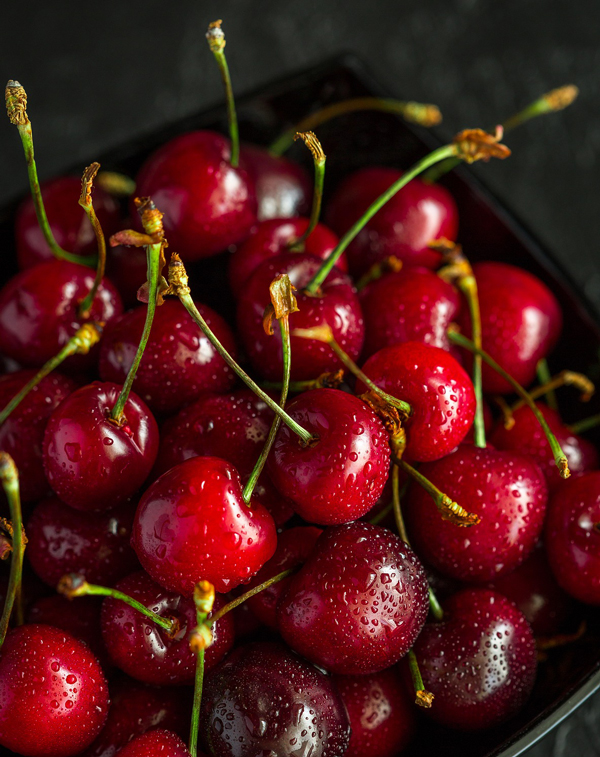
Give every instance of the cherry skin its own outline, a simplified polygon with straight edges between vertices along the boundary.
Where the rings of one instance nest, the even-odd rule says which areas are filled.
[[[294,432],[282,423],[267,462],[268,473],[278,490],[292,501],[294,509],[306,521],[323,525],[340,524],[361,517],[370,510],[381,494],[389,471],[390,455],[387,432],[382,422],[369,406],[356,397],[336,389],[314,389],[300,395],[285,408],[288,414],[315,437],[316,441],[303,446]]]
[[[75,511],[54,497],[42,501],[37,505],[28,521],[26,529],[28,540],[26,554],[36,574],[48,585],[56,587],[61,577],[69,573],[80,573],[91,583],[112,586],[121,578],[137,568],[139,564],[130,542],[135,507],[129,504],[101,513],[84,513]]]
[[[515,266],[496,262],[483,262],[474,264],[473,269],[477,282],[481,314],[482,338],[483,349],[522,386],[528,386],[535,379],[537,363],[549,353],[561,334],[562,316],[559,304],[550,290],[535,276]],[[484,363],[482,369],[483,388],[486,393],[505,394],[514,392],[511,385]],[[470,319],[464,307],[460,324],[465,334],[471,335]]]
[[[108,247],[106,268],[107,276],[117,289],[126,308],[130,308],[139,304],[137,297],[138,290],[147,280],[147,258],[145,249],[121,245],[114,247]],[[122,225],[126,228],[130,228],[134,225],[132,221],[125,221]]]
[[[498,451],[491,448],[480,449],[470,445],[461,445],[455,452],[440,460],[420,466],[418,471],[465,509],[480,516],[481,522],[470,527],[462,527],[443,519],[430,495],[418,485],[412,484],[404,508],[408,531],[416,550],[428,564],[446,575],[463,581],[476,582],[487,582],[510,572],[523,562],[536,545],[543,527],[547,498],[547,489],[542,472],[533,460],[517,453]]]
[[[272,754],[278,757],[292,757],[299,754],[315,757],[336,757],[345,753],[350,733],[348,718],[343,703],[330,678],[279,643],[255,643],[238,648],[207,676],[204,689],[200,725],[200,732],[204,747],[215,757],[249,757]]]
[[[323,263],[319,258],[303,253],[283,253],[265,261],[255,270],[238,302],[237,317],[238,332],[254,368],[267,380],[281,381],[283,370],[282,343],[278,327],[273,335],[266,335],[263,325],[264,308],[269,304],[269,285],[278,274],[287,274],[291,282],[297,289],[296,295],[299,311],[291,314],[289,319],[290,329],[307,328],[328,324],[331,328],[337,343],[356,361],[362,349],[364,334],[363,318],[357,296],[348,276],[334,268],[322,286],[320,294],[310,295],[301,291],[308,283]],[[293,381],[317,378],[321,373],[337,370],[340,366],[340,362],[329,346],[319,341],[296,337],[291,333],[291,377]]]
[[[290,252],[289,246],[305,232],[309,223],[309,219],[303,218],[277,218],[263,222],[256,227],[250,236],[231,256],[229,264],[229,280],[234,296],[239,297],[251,275],[262,262],[279,254]],[[339,242],[338,237],[320,222],[305,241],[302,251],[325,260]],[[346,258],[342,256],[337,265],[340,270],[347,272]]]
[[[409,700],[406,689],[397,671],[389,669],[372,675],[356,676],[334,676],[333,680],[344,702],[350,719],[351,731],[350,744],[343,757],[397,757],[412,738],[415,728],[414,704]]]
[[[150,196],[163,214],[164,231],[172,249],[176,250],[186,262],[208,257],[244,240],[255,222],[257,207],[254,187],[245,169],[231,167],[229,141],[221,135],[210,131],[196,131],[179,136],[160,147],[146,160],[136,179],[136,195]]]
[[[53,236],[59,246],[68,252],[85,256],[97,254],[97,245],[94,230],[83,209],[78,202],[81,191],[81,179],[74,176],[63,176],[44,183],[41,188],[45,209]],[[15,221],[15,234],[19,269],[26,269],[43,262],[54,260],[54,255],[45,240],[38,223],[32,198],[28,197],[18,209]],[[96,214],[106,236],[110,236],[119,226],[119,207],[117,201],[100,187],[94,187],[93,192],[93,203]]]
[[[190,753],[180,737],[169,731],[161,729],[156,729],[137,736],[118,752],[119,757],[148,757],[151,755],[159,755],[162,757],[189,757]],[[199,757],[203,757],[200,753]]]
[[[498,593],[482,589],[460,591],[444,604],[444,621],[426,625],[417,640],[415,649],[425,688],[435,695],[434,705],[426,713],[446,726],[462,730],[474,730],[491,727],[513,716],[526,702],[533,688],[537,664],[535,642],[530,626],[514,604]]]
[[[45,429],[50,415],[67,396],[75,390],[76,384],[71,379],[54,372],[40,381],[13,411],[0,427],[0,449],[11,455],[19,471],[21,499],[25,501],[32,501],[40,498],[50,491],[43,469],[42,448]],[[36,373],[32,370],[17,372],[0,377],[0,408],[4,409],[9,402]]]
[[[151,485],[139,503],[134,524],[132,543],[143,567],[156,582],[167,589],[190,597],[196,584],[203,579],[211,582],[218,593],[224,593],[247,581],[274,553],[276,546],[276,534],[274,522],[264,507],[254,500],[247,505],[243,500],[240,476],[233,465],[217,457],[194,457],[172,468]]]
[[[86,645],[60,630],[46,625],[24,625],[10,632],[0,651],[0,745],[28,757],[68,757],[79,753],[88,746],[101,730],[108,712],[108,688],[99,663]]]
[[[235,380],[235,375],[192,319],[178,299],[167,299],[156,311],[149,339],[133,385],[134,390],[155,413],[173,413],[195,400],[205,391],[224,392],[231,388]],[[144,327],[147,309],[140,306],[113,321],[104,333],[101,346],[99,369],[102,380],[123,384],[135,357]],[[234,336],[224,320],[210,308],[197,303],[198,309],[227,351],[234,356],[236,351]]]
[[[549,563],[556,579],[563,589],[578,600],[588,604],[600,605],[600,509],[600,472],[592,472],[578,478],[565,482],[565,486],[554,493],[549,504],[545,535],[545,541]]]
[[[105,645],[114,664],[130,676],[146,683],[160,686],[164,685],[193,684],[198,656],[190,649],[189,635],[197,623],[195,606],[193,600],[167,591],[157,584],[143,571],[138,571],[119,581],[116,588],[140,602],[146,607],[164,618],[176,618],[180,627],[173,637],[150,619],[120,600],[107,597],[102,605],[102,633]],[[233,618],[227,613],[213,627],[213,644],[206,649],[205,660],[206,670],[220,661],[233,645],[234,637]],[[215,611],[226,605],[226,600],[217,594],[214,606]]]
[[[25,367],[38,368],[55,356],[83,323],[78,313],[79,305],[92,287],[94,276],[92,269],[65,261],[53,260],[17,274],[0,290],[0,351]],[[116,289],[107,279],[103,279],[94,300],[87,320],[106,324],[122,313],[122,304]],[[97,345],[86,355],[74,355],[63,362],[61,370],[84,370],[93,366],[97,360],[98,350]]]
[[[440,254],[427,247],[432,240],[444,237],[451,240],[456,239],[458,228],[458,211],[453,198],[445,188],[437,184],[427,184],[419,179],[413,179],[392,198],[367,224],[348,247],[347,253],[350,270],[354,277],[360,277],[374,264],[392,255],[396,256],[407,265],[435,268],[441,260]],[[327,208],[326,223],[341,236],[360,218],[370,205],[403,174],[396,169],[383,167],[367,167],[359,170],[347,177],[338,187]]]
[[[425,622],[428,611],[428,588],[424,570],[417,557],[407,545],[385,528],[361,522],[328,528],[319,539],[313,552],[299,572],[292,577],[278,605],[278,622],[281,635],[290,646],[311,661],[333,673],[359,675],[376,673],[394,664],[409,651]]]
[[[46,428],[43,453],[46,476],[54,492],[66,503],[79,510],[96,511],[109,509],[125,501],[134,494],[146,479],[154,463],[158,449],[158,429],[155,419],[143,401],[132,391],[128,397],[120,425],[110,420],[110,414],[118,399],[121,387],[112,383],[95,382],[79,389],[68,397],[53,413]]]
[[[437,347],[416,342],[407,342],[384,348],[370,357],[363,367],[364,373],[379,387],[391,395],[410,403],[413,412],[405,424],[407,439],[405,454],[406,459],[421,462],[436,460],[445,456],[463,441],[473,422],[476,403],[473,385],[467,373],[457,361],[446,351]],[[367,387],[359,380],[356,387],[357,393],[366,391]]]

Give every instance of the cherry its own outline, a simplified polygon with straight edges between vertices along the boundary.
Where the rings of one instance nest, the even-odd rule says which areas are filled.
[[[205,747],[216,757],[253,757],[258,754],[275,754],[279,757],[309,754],[313,757],[336,757],[345,753],[350,733],[348,718],[343,703],[330,678],[279,643],[254,643],[238,648],[207,677],[204,689],[200,728]]]
[[[102,633],[107,650],[114,664],[126,673],[143,682],[156,685],[193,684],[196,667],[196,654],[190,649],[189,636],[196,624],[196,610],[193,600],[167,591],[157,584],[142,570],[123,578],[115,588],[132,597],[154,612],[166,618],[176,618],[180,626],[174,638],[151,620],[120,600],[107,597],[102,605]],[[207,669],[218,663],[233,645],[234,637],[233,618],[227,613],[212,626],[213,644],[206,650],[205,665]],[[214,606],[215,611],[226,604],[226,600],[217,595]]]
[[[351,727],[350,743],[343,757],[396,757],[407,745],[411,739],[415,729],[414,707],[396,670],[389,669],[372,675],[352,676],[334,676],[333,679],[347,709]]]
[[[283,371],[282,344],[280,334],[266,335],[263,326],[263,316],[265,308],[269,302],[269,285],[278,274],[287,274],[295,287],[299,290],[296,294],[299,311],[290,315],[291,343],[291,381],[317,378],[322,373],[336,370],[340,365],[339,360],[327,345],[316,340],[299,338],[292,335],[295,328],[309,328],[327,323],[331,328],[337,342],[355,361],[363,348],[364,326],[359,302],[348,276],[335,269],[330,273],[319,294],[313,295],[300,291],[320,268],[322,261],[317,257],[303,253],[282,253],[265,261],[255,270],[238,302],[237,318],[238,330],[247,353],[255,369],[267,380],[280,381]]]
[[[547,499],[547,488],[541,471],[533,460],[513,452],[498,451],[489,447],[482,449],[462,444],[457,450],[443,459],[420,466],[419,471],[435,485],[443,489],[448,496],[481,518],[481,522],[468,528],[462,527],[443,519],[429,494],[419,487],[413,485],[406,500],[404,512],[410,537],[418,553],[436,569],[451,577],[470,582],[487,582],[510,572],[525,560],[535,546],[542,531]]]
[[[0,351],[25,367],[40,367],[56,354],[74,334],[83,322],[76,311],[91,288],[94,280],[94,272],[87,267],[60,260],[53,260],[17,274],[0,290]],[[122,304],[116,289],[107,279],[103,279],[91,306],[87,320],[107,323],[122,313]],[[97,346],[87,355],[72,356],[63,363],[63,370],[84,370],[94,365],[98,354]]]
[[[444,604],[444,621],[426,625],[417,640],[415,648],[425,688],[435,695],[434,705],[426,712],[434,719],[448,726],[463,730],[474,730],[489,727],[505,720],[517,712],[527,700],[533,687],[536,671],[536,647],[531,628],[520,611],[506,598],[495,592],[482,589],[460,591]]]
[[[559,337],[562,325],[562,314],[557,300],[547,287],[535,276],[515,266],[496,262],[475,263],[473,270],[477,283],[481,314],[482,338],[483,349],[522,386],[528,386],[535,378],[537,363],[549,353]],[[484,363],[482,371],[484,392],[500,394],[512,393],[513,389],[507,381]],[[466,334],[470,335],[470,319],[464,311],[459,323]]]
[[[374,264],[392,255],[396,256],[406,264],[433,268],[441,261],[440,254],[427,247],[432,240],[444,237],[451,240],[456,239],[458,227],[458,210],[450,193],[443,187],[437,184],[428,184],[420,179],[413,179],[392,198],[369,222],[348,247],[347,253],[350,270],[353,276],[360,277]],[[326,221],[335,232],[342,235],[361,217],[370,205],[403,174],[396,169],[383,167],[369,167],[358,170],[349,176],[338,186],[327,208]]]
[[[56,494],[65,502],[76,509],[92,511],[109,509],[125,501],[138,490],[150,472],[158,452],[158,427],[146,404],[132,391],[125,404],[124,415],[120,424],[113,422],[109,415],[118,400],[121,388],[117,384],[94,382],[75,391],[54,411],[47,425],[44,440],[44,466],[49,483]]]
[[[596,605],[600,604],[600,516],[600,472],[592,472],[566,482],[552,497],[549,504],[545,535],[545,540],[549,564],[560,586],[572,596],[583,602]]]
[[[27,502],[41,498],[50,491],[44,472],[42,457],[42,445],[47,421],[51,414],[68,395],[75,390],[76,384],[70,379],[55,372],[41,380],[28,394],[0,426],[0,449],[11,455],[19,471],[21,498]],[[4,409],[13,397],[36,375],[34,370],[23,370],[0,377],[0,409]]]
[[[54,497],[38,503],[29,519],[26,530],[28,541],[26,554],[36,574],[48,585],[56,587],[61,577],[68,573],[81,573],[89,582],[111,586],[122,577],[138,567],[137,557],[129,544],[134,513],[133,506],[127,505],[101,513],[81,513],[73,510]]]
[[[417,557],[404,542],[384,528],[360,521],[327,529],[319,539],[312,554],[298,573],[292,577],[278,605],[278,622],[281,635],[288,644],[313,662],[334,673],[357,675],[376,673],[394,664],[411,648],[426,619],[428,610],[428,589],[425,573]]]
[[[224,593],[246,581],[273,555],[276,547],[276,533],[272,518],[263,506],[252,499],[248,506],[243,500],[240,476],[233,465],[217,457],[194,457],[172,468],[151,485],[138,505],[132,539],[134,547],[143,567],[157,583],[171,591],[190,597],[196,583],[201,580],[209,580],[218,592]]]
[[[235,168],[230,164],[230,142],[222,135],[209,131],[194,131],[175,138],[162,146],[149,157],[141,168],[136,180],[136,192],[138,196],[150,196],[156,205],[164,214],[164,230],[172,249],[176,250],[185,261],[192,261],[213,255],[245,239],[256,220],[256,198],[253,184],[243,167]]]
[[[120,750],[117,754],[121,757],[148,757],[151,755],[159,755],[162,757],[190,757],[190,753],[182,740],[176,735],[169,731],[161,729],[156,729],[137,736]]]
[[[177,299],[167,299],[156,311],[148,341],[133,384],[134,391],[146,402],[153,412],[168,413],[175,412],[196,399],[205,391],[223,392],[231,388],[236,377]],[[102,340],[99,367],[102,380],[123,384],[133,362],[145,324],[147,308],[141,306],[114,320],[106,330]],[[235,342],[233,334],[223,319],[209,307],[196,304],[200,312],[228,352],[235,356]]]
[[[363,367],[363,371],[377,386],[393,396],[408,402],[412,408],[412,413],[406,423],[407,443],[405,453],[406,459],[422,462],[435,460],[443,457],[455,448],[465,437],[473,423],[476,401],[472,382],[468,375],[452,355],[440,348],[416,342],[406,342],[402,344],[384,348],[370,357]],[[356,388],[357,393],[366,391],[366,387],[360,380]]]
[[[316,437],[316,441],[306,446],[302,445],[295,434],[287,426],[281,425],[266,465],[272,481],[282,494],[292,500],[294,508],[306,521],[325,525],[344,523],[360,517],[370,510],[381,494],[388,474],[390,455],[387,433],[382,422],[370,407],[354,396],[336,389],[314,389],[301,394],[286,407],[286,412],[298,423]]]
[[[138,304],[137,295],[138,290],[147,281],[147,258],[145,249],[121,245],[107,248],[107,258],[106,269],[108,277],[117,289],[126,308],[130,308]],[[128,221],[123,224],[129,228],[133,225],[133,221]]]
[[[77,754],[87,747],[101,730],[108,712],[108,688],[99,664],[87,646],[59,629],[44,625],[24,625],[10,632],[0,651],[0,744],[20,754],[30,757],[66,757]]]

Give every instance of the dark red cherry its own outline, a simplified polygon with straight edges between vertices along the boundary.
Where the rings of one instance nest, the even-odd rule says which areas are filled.
[[[550,290],[537,278],[526,271],[511,265],[495,262],[482,262],[472,266],[477,282],[481,314],[482,342],[484,350],[521,385],[528,386],[535,379],[537,362],[548,354],[558,339],[562,325],[562,316],[559,304]],[[503,378],[484,363],[482,371],[484,392],[503,394],[514,392],[512,388]],[[460,323],[464,332],[470,336],[470,320],[465,308]]]
[[[407,545],[385,528],[361,522],[328,528],[319,539],[313,552],[299,572],[292,577],[278,605],[278,622],[281,635],[288,644],[308,659],[334,673],[357,675],[376,673],[396,663],[412,646],[427,617],[428,607],[428,588],[424,570],[417,557]]]
[[[600,519],[600,472],[592,472],[566,482],[564,486],[555,492],[549,503],[545,535],[545,541],[548,559],[555,577],[564,590],[582,602],[596,605],[600,604]]]
[[[282,423],[266,465],[271,479],[280,492],[293,501],[294,508],[306,521],[326,525],[345,523],[360,517],[370,510],[381,494],[389,471],[390,455],[387,432],[382,422],[369,406],[356,397],[336,389],[314,389],[300,395],[285,408],[291,417],[319,440],[303,446],[296,434]]]
[[[426,343],[447,350],[451,350],[447,335],[448,326],[456,319],[460,306],[460,296],[453,286],[428,269],[419,267],[414,267],[385,275],[369,284],[359,294],[365,325],[365,342],[363,356],[368,357],[383,348],[409,341]]]
[[[231,256],[229,264],[229,281],[234,295],[238,297],[257,267],[266,260],[282,253],[290,252],[289,245],[302,236],[309,224],[309,218],[277,218],[262,222],[255,228],[250,236]],[[303,252],[325,260],[333,250],[339,241],[337,236],[322,224],[318,224],[305,241]],[[346,258],[342,256],[337,265],[340,270],[347,272]]]
[[[44,500],[37,505],[28,521],[26,529],[28,540],[26,554],[36,574],[48,585],[56,587],[61,577],[68,573],[80,573],[91,583],[112,586],[121,578],[137,568],[138,562],[130,543],[134,509],[133,505],[126,505],[101,513],[83,513],[75,511],[55,498]]]
[[[100,732],[108,712],[108,688],[99,663],[86,645],[61,630],[45,625],[24,625],[10,632],[0,651],[0,745],[28,757],[67,757],[77,754],[87,747]]]
[[[321,294],[311,295],[300,291],[311,279],[323,263],[319,258],[303,253],[282,253],[262,263],[254,272],[238,301],[237,318],[238,330],[245,349],[256,371],[268,380],[281,381],[283,369],[281,336],[278,328],[273,335],[266,335],[263,326],[263,316],[266,306],[270,303],[269,286],[278,274],[287,274],[298,291],[296,295],[299,311],[290,315],[290,329],[315,327],[326,323],[331,327],[336,341],[356,361],[362,349],[364,334],[364,325],[358,298],[348,276],[334,268],[321,288]],[[291,380],[303,380],[315,378],[324,372],[333,371],[340,367],[340,362],[328,345],[316,340],[302,339],[291,335]]]
[[[446,351],[437,347],[416,342],[407,342],[384,348],[370,357],[362,368],[365,374],[379,387],[391,395],[409,403],[413,411],[405,424],[407,439],[405,454],[406,459],[422,462],[434,460],[444,457],[463,441],[473,422],[476,403],[473,385],[469,376],[459,363]],[[356,388],[357,393],[366,391],[367,387],[359,381]]]
[[[253,184],[245,170],[230,166],[230,140],[212,131],[195,131],[180,136],[163,145],[146,160],[136,179],[136,195],[150,196],[162,213],[165,233],[172,249],[177,251],[185,261],[192,261],[213,255],[245,239],[256,222],[256,197]]]
[[[430,495],[418,485],[412,484],[404,507],[409,534],[417,552],[436,569],[454,578],[471,582],[487,582],[510,572],[525,560],[537,543],[543,526],[547,497],[547,488],[542,472],[533,460],[513,452],[498,451],[491,448],[480,449],[470,445],[461,445],[455,452],[440,460],[420,466],[418,471],[465,509],[480,516],[482,522],[468,527],[462,527],[443,519]]]
[[[252,757],[271,754],[280,757],[294,757],[299,754],[314,757],[337,757],[345,753],[350,733],[348,717],[341,699],[329,677],[278,643],[254,643],[239,648],[208,675],[204,687],[200,729],[203,744],[216,757]]]
[[[94,230],[83,209],[78,202],[81,191],[81,179],[75,176],[63,176],[44,183],[41,188],[45,209],[53,236],[59,246],[68,252],[83,256],[92,255],[98,251]],[[25,269],[46,261],[54,260],[54,256],[47,244],[38,223],[32,198],[28,197],[18,209],[15,221],[15,237],[19,267]],[[115,199],[100,187],[94,187],[93,192],[93,201],[94,209],[106,236],[110,236],[119,226],[119,206]]]
[[[463,730],[473,730],[490,727],[507,719],[520,710],[527,700],[533,687],[537,665],[535,642],[530,626],[514,604],[498,593],[482,589],[462,591],[450,598],[444,605],[444,621],[426,625],[417,640],[415,650],[426,690],[435,695],[434,705],[426,713],[446,726]]]
[[[134,390],[155,413],[173,413],[195,400],[205,391],[224,392],[231,388],[235,380],[235,375],[192,319],[178,299],[167,299],[156,311],[149,339],[133,384]],[[133,309],[111,323],[103,335],[100,354],[99,369],[102,380],[123,384],[135,357],[144,327],[147,309],[143,307]],[[198,309],[227,351],[234,356],[236,351],[234,336],[224,320],[210,308],[197,303]]]
[[[94,273],[92,269],[65,261],[53,260],[17,274],[0,290],[0,351],[25,367],[40,367],[57,354],[83,323],[77,312],[79,306],[91,288],[94,280]],[[88,321],[107,323],[122,313],[122,304],[116,289],[107,279],[103,279],[91,307]],[[71,371],[87,369],[96,363],[99,348],[95,347],[86,355],[76,355],[68,358],[63,364],[65,370],[68,365]]]
[[[156,729],[137,736],[118,752],[119,757],[153,757],[154,755],[162,757],[190,757],[190,753],[181,738],[173,733],[162,729]],[[203,757],[200,753],[199,757]]]
[[[132,539],[134,547],[143,567],[157,583],[172,591],[189,597],[198,581],[207,580],[214,584],[216,591],[224,593],[246,581],[273,555],[276,547],[276,534],[274,522],[265,508],[253,499],[248,506],[243,500],[240,476],[233,465],[217,457],[194,457],[172,468],[151,485],[138,505]]]
[[[372,675],[350,676],[334,675],[333,680],[343,700],[349,715],[351,730],[350,744],[343,757],[395,757],[402,752],[411,739],[415,729],[414,705],[410,700],[402,680],[393,668]]]
[[[438,184],[428,184],[419,179],[413,179],[392,198],[369,222],[348,247],[347,253],[351,274],[356,277],[362,275],[374,264],[393,254],[406,264],[434,268],[440,261],[440,254],[427,247],[430,241],[443,237],[452,240],[456,239],[458,227],[458,209],[448,190]],[[367,167],[359,170],[347,177],[338,187],[327,207],[326,220],[329,226],[341,236],[360,218],[370,205],[403,174],[396,169],[383,167]]]
[[[118,291],[125,307],[130,308],[138,304],[137,295],[139,288],[147,281],[147,258],[145,249],[119,245],[115,247],[107,247],[107,256],[106,271],[108,277]],[[132,221],[126,222],[122,225],[128,229],[134,225]]]
[[[42,447],[44,435],[49,416],[58,406],[76,387],[75,382],[59,373],[54,372],[42,380],[21,402],[0,427],[0,449],[11,455],[19,471],[20,488],[21,498],[25,501],[32,501],[40,498],[49,492],[49,487],[43,470]],[[34,370],[26,370],[0,376],[0,410],[4,408],[35,374]]]
[[[77,509],[89,511],[107,510],[125,501],[135,493],[146,479],[154,463],[158,449],[158,429],[155,419],[143,401],[132,391],[128,397],[120,424],[113,422],[109,415],[118,400],[121,389],[117,384],[95,382],[73,392],[53,413],[47,425],[44,440],[44,466],[47,478],[53,490],[64,502]]]

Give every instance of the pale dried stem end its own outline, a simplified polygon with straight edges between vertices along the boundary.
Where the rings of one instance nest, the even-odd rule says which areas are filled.
[[[392,255],[385,258],[381,261],[373,264],[363,276],[355,284],[356,290],[360,292],[370,283],[379,279],[388,273],[397,273],[403,268],[403,261]]]
[[[168,276],[169,290],[164,294],[174,294],[177,296],[184,296],[189,295],[191,291],[188,285],[188,276],[184,265],[179,255],[175,252],[172,252],[168,269]]]
[[[595,385],[588,377],[583,374],[567,370],[560,372],[566,386],[574,386],[581,394],[580,398],[582,402],[587,402],[591,399],[595,392]]]
[[[374,391],[370,389],[357,397],[366,403],[382,422],[388,434],[390,446],[394,455],[397,459],[401,459],[406,446],[406,433],[402,424],[406,417],[401,413],[386,400]]]
[[[512,409],[508,404],[505,399],[501,396],[494,396],[493,400],[500,410],[502,414],[503,422],[503,426],[505,430],[509,431],[515,426],[515,421]]]
[[[79,596],[85,596],[88,585],[88,583],[83,575],[75,573],[70,573],[61,578],[57,586],[57,592],[70,600]]]
[[[301,139],[310,151],[315,162],[321,164],[325,162],[326,157],[321,144],[313,131],[306,131],[304,132],[297,132],[294,137],[294,141]]]
[[[434,694],[428,691],[424,690],[419,690],[414,693],[416,694],[415,703],[419,706],[423,708],[428,709],[432,707],[433,702],[434,698]]]
[[[92,199],[91,194],[93,186],[93,182],[100,168],[100,163],[94,162],[84,170],[81,183],[81,191],[79,200],[79,204],[83,207],[90,207],[92,204]]]
[[[209,23],[208,30],[206,33],[206,37],[210,49],[213,53],[222,51],[225,48],[226,42],[224,33],[221,27],[222,23],[222,19],[217,19],[216,21]]]
[[[582,638],[587,630],[587,624],[585,620],[582,620],[576,632],[569,634],[559,634],[551,636],[542,636],[535,639],[538,652],[544,652],[550,649],[564,646],[575,642]]]
[[[558,111],[567,107],[578,97],[579,91],[578,86],[570,84],[553,90],[545,94],[543,98],[547,104],[549,109],[553,111]]]
[[[324,373],[320,374],[314,382],[313,388],[332,388],[337,389],[343,381],[345,371],[341,368],[334,372]]]
[[[420,125],[427,128],[437,125],[442,122],[442,114],[438,107],[433,104],[421,103],[409,101],[404,104],[403,115],[406,120]]]
[[[134,194],[136,186],[135,181],[130,177],[120,173],[112,171],[100,171],[95,184],[111,195],[118,197],[128,197]]]
[[[511,151],[507,146],[500,143],[503,135],[503,128],[497,125],[495,134],[491,134],[481,129],[467,129],[460,132],[454,137],[453,142],[456,152],[456,157],[468,163],[472,163],[478,160],[488,161],[492,158],[504,159],[511,155]]]
[[[440,253],[443,257],[443,265],[437,272],[438,276],[449,283],[455,283],[460,287],[465,286],[469,286],[469,282],[473,279],[473,271],[469,261],[463,252],[462,246],[445,238],[441,238],[428,243],[429,248]]]
[[[17,482],[19,477],[17,468],[11,456],[7,453],[2,451],[0,454],[0,480],[7,482]]]
[[[213,608],[215,597],[215,588],[208,580],[202,580],[194,587],[193,598],[197,612],[205,614],[209,614]]]
[[[474,525],[478,525],[482,520],[477,514],[466,511],[462,506],[455,502],[446,494],[442,494],[439,504],[439,509],[443,519],[448,521],[460,527],[470,527]]]
[[[4,531],[7,536],[11,539],[14,535],[13,525],[9,520],[3,517],[0,517],[0,530]]]
[[[0,534],[0,561],[6,560],[12,552],[12,543],[10,539],[4,534]]]
[[[163,213],[157,209],[154,203],[150,197],[134,198],[134,203],[140,216],[144,231],[151,237],[153,243],[157,243],[163,240],[164,236],[164,230],[162,221]]]
[[[80,354],[84,355],[89,353],[93,346],[99,342],[101,338],[104,324],[100,323],[86,322],[77,331],[71,339],[76,348],[75,354]]]
[[[290,314],[299,310],[296,299],[293,293],[297,290],[292,284],[287,274],[280,274],[271,283],[269,289],[271,302],[265,310],[263,318],[263,328],[268,335],[274,334],[273,323],[273,318],[280,320],[284,318],[288,318]]]
[[[561,478],[566,479],[570,477],[571,473],[568,465],[568,461],[566,457],[559,457],[556,462]]]
[[[111,247],[116,247],[121,245],[126,246],[130,246],[139,248],[148,246],[154,243],[153,238],[147,234],[131,229],[127,229],[114,233],[109,239],[109,243]]]
[[[18,126],[24,126],[30,123],[26,110],[27,106],[27,95],[22,85],[17,80],[9,80],[5,89],[5,99],[8,117],[12,124]]]
[[[190,635],[189,642],[190,649],[196,654],[212,645],[213,641],[213,635],[211,629],[203,624],[195,628]]]
[[[304,339],[313,339],[325,343],[331,343],[334,339],[333,332],[328,324],[324,324],[306,329],[294,329],[292,332],[292,336]]]

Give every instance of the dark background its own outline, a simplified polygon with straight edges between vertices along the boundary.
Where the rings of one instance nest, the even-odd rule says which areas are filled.
[[[220,80],[203,37],[209,21],[222,17],[228,43],[228,59],[236,92],[242,93],[344,51],[357,52],[391,95],[438,104],[445,117],[439,133],[446,137],[466,126],[492,126],[549,89],[571,82],[580,86],[580,98],[568,111],[533,121],[506,139],[514,154],[508,161],[475,166],[478,175],[522,218],[565,265],[600,310],[600,263],[598,225],[600,214],[600,2],[593,0],[308,0],[170,0],[16,2],[3,0],[0,48],[0,79],[17,78],[27,89],[39,170],[43,179],[79,163],[82,167],[104,151],[130,138],[222,100]],[[600,755],[600,693],[528,753],[531,757],[586,756]],[[0,119],[0,204],[22,193],[28,185],[17,129]]]

